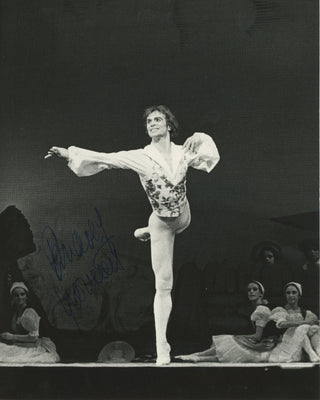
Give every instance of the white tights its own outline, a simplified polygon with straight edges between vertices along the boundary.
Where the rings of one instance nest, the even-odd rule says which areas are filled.
[[[172,307],[171,293],[173,282],[173,255],[175,235],[181,232],[187,228],[191,220],[189,204],[187,203],[183,211],[179,217],[171,218],[158,217],[154,212],[150,215],[148,227],[150,235],[151,245],[151,254],[152,266],[155,276],[155,282],[156,292],[154,300],[154,310],[157,356],[157,364],[161,365],[170,363],[170,347],[167,341],[166,334],[168,322]]]

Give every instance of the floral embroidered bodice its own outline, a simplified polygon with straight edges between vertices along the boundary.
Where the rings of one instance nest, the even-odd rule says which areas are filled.
[[[186,175],[188,166],[185,155],[180,161],[178,183],[172,183],[166,174],[166,171],[158,164],[154,162],[149,174],[145,176],[140,175],[140,180],[148,197],[148,198],[153,209],[157,215],[165,217],[178,217],[181,213],[187,201],[186,194]]]

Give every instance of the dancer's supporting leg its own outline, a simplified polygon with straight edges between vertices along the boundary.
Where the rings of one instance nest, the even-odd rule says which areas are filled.
[[[157,365],[170,364],[170,347],[167,341],[166,334],[167,326],[172,307],[171,293],[173,282],[173,250],[174,246],[175,232],[168,220],[160,218],[153,213],[150,217],[149,221],[149,225],[151,240],[151,252],[152,266],[155,276],[155,280],[156,292],[154,300],[154,311],[156,338],[157,358]]]

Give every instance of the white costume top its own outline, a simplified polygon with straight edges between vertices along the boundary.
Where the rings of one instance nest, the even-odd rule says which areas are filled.
[[[19,329],[23,328],[27,333],[31,336],[39,337],[39,329],[40,317],[37,313],[33,308],[26,308],[23,312],[21,316],[17,318],[14,315],[12,322],[12,326],[13,330],[19,333]]]
[[[266,306],[262,305],[258,305],[260,306],[257,306],[254,312],[252,313],[250,318],[252,322],[253,322],[255,326],[263,327],[267,326],[266,325],[270,320],[270,313],[271,315],[270,309]]]
[[[288,309],[281,307],[276,307],[276,308],[272,310],[271,314],[270,319],[275,321],[278,328],[280,328],[280,324],[283,322],[301,322],[305,321],[306,323],[311,325],[313,324],[317,324],[318,320],[318,318],[314,313],[309,310],[306,310],[306,314],[304,318],[300,310],[301,309],[296,310]]]
[[[96,152],[72,146],[68,148],[69,156],[68,167],[76,174],[81,177],[95,174],[105,169],[117,168],[130,169],[138,173],[140,180],[154,211],[158,216],[165,217],[176,217],[181,214],[187,202],[186,193],[186,173],[189,166],[209,172],[213,169],[220,159],[218,151],[214,142],[210,136],[206,134],[197,132],[196,134],[202,141],[194,153],[189,151],[185,151],[181,145],[177,145],[171,142],[172,170],[153,143],[152,143],[140,149],[110,153],[106,153]]]

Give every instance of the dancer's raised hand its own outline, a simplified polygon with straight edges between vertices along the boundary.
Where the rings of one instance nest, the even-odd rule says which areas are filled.
[[[186,140],[183,145],[183,149],[186,151],[189,151],[193,153],[196,152],[196,151],[198,147],[202,142],[201,135],[200,137],[199,132],[195,132],[194,134],[187,139]]]
[[[50,148],[47,154],[44,158],[46,159],[55,156],[61,158],[67,159],[68,161],[69,156],[68,149],[67,149],[60,147],[59,147],[54,146]]]

